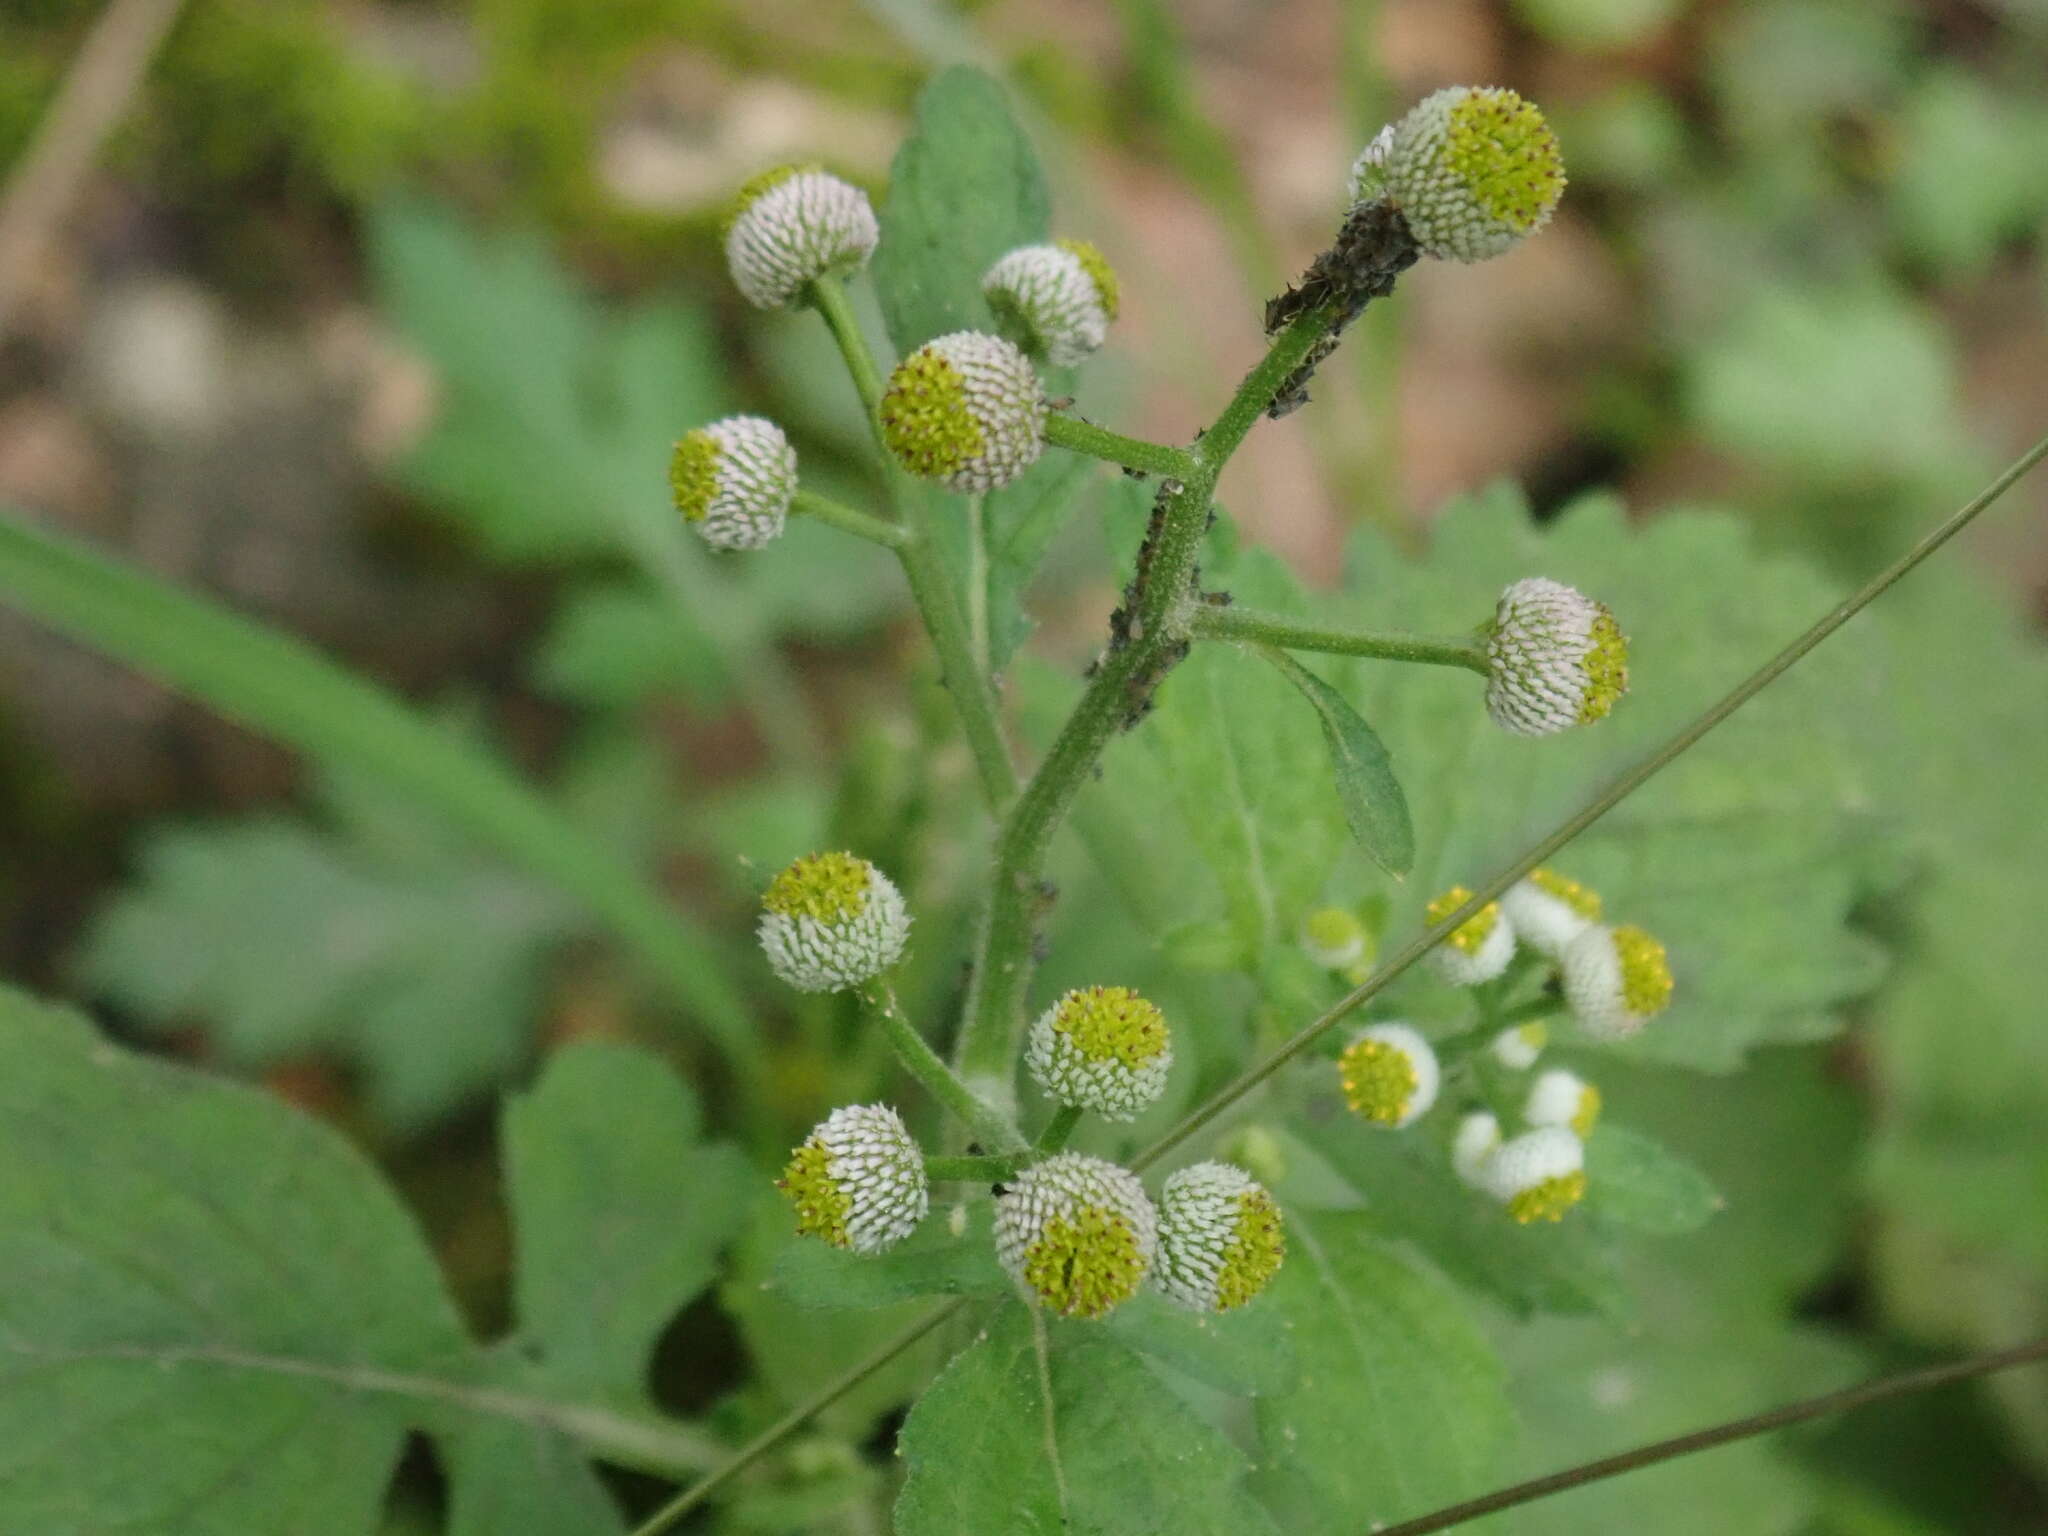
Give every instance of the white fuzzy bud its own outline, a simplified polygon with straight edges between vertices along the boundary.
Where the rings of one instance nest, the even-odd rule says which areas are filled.
[[[862,985],[897,963],[907,942],[911,919],[899,889],[871,864],[848,853],[829,852],[798,859],[777,876],[765,892],[758,936],[773,970],[787,983],[805,992],[843,991]]]
[[[1502,1066],[1512,1071],[1525,1071],[1534,1065],[1548,1041],[1548,1026],[1539,1020],[1503,1029],[1489,1045],[1493,1058]]]
[[[781,535],[798,484],[797,455],[779,426],[766,418],[740,414],[691,431],[675,444],[669,472],[674,503],[685,520],[708,544],[721,549],[756,549]]]
[[[1488,902],[1429,952],[1429,963],[1451,986],[1474,987],[1497,977],[1506,969],[1515,952],[1515,935],[1498,902]],[[1425,920],[1433,927],[1445,920],[1473,897],[1468,887],[1456,886],[1434,899],[1425,910]]]
[[[1301,942],[1304,951],[1313,963],[1328,970],[1345,971],[1362,963],[1367,957],[1369,940],[1366,928],[1356,915],[1340,907],[1326,907],[1310,913],[1303,923]]]
[[[794,1152],[778,1185],[797,1210],[799,1235],[817,1235],[832,1245],[863,1253],[880,1252],[907,1237],[927,1214],[929,1193],[922,1151],[892,1108],[880,1104],[837,1108]]]
[[[1101,1317],[1134,1294],[1152,1266],[1157,1250],[1157,1217],[1151,1202],[1136,1177],[1114,1164],[1078,1153],[1061,1153],[1029,1168],[1008,1183],[996,1200],[995,1239],[999,1259],[1008,1272],[1036,1294],[1041,1302],[1064,1317]]]
[[[1386,1022],[1358,1030],[1338,1059],[1340,1081],[1349,1107],[1371,1123],[1390,1129],[1405,1129],[1434,1105],[1441,1086],[1441,1068],[1435,1052],[1423,1035],[1404,1023]]]
[[[1598,1120],[1602,1103],[1600,1092],[1594,1085],[1564,1069],[1551,1069],[1540,1074],[1532,1084],[1524,1109],[1524,1118],[1533,1127],[1565,1127],[1582,1140],[1589,1136]]]
[[[1481,1171],[1487,1159],[1501,1143],[1502,1133],[1498,1118],[1488,1112],[1480,1111],[1466,1114],[1458,1124],[1451,1147],[1451,1164],[1459,1178],[1468,1184],[1479,1185]]]
[[[1547,1126],[1523,1134],[1499,1145],[1480,1162],[1476,1178],[1480,1187],[1505,1206],[1516,1221],[1557,1220],[1584,1196],[1585,1187],[1583,1146],[1578,1137],[1566,1128]]]
[[[1128,988],[1094,986],[1070,991],[1034,1021],[1027,1040],[1027,1062],[1035,1081],[1046,1095],[1059,1103],[1089,1110],[1113,1120],[1130,1120],[1162,1095],[1173,1058],[1165,1019],[1157,1007]]]
[[[763,173],[741,190],[726,234],[725,253],[733,281],[750,304],[763,308],[784,307],[799,298],[805,285],[824,275],[849,273],[865,266],[879,239],[878,223],[864,191],[815,167],[790,166]]]
[[[1565,185],[1561,156],[1540,111],[1511,90],[1455,87],[1433,93],[1394,125],[1391,139],[1378,166],[1384,177],[1384,195],[1402,211],[1420,249],[1429,256],[1472,262],[1501,254],[1548,222]],[[1354,190],[1361,180],[1354,166]]]
[[[1604,718],[1628,688],[1628,645],[1609,609],[1566,585],[1543,578],[1528,578],[1508,586],[1499,600],[1487,641],[1488,681],[1485,701],[1492,718],[1508,732],[1540,737]]]
[[[1222,1312],[1247,1303],[1262,1291],[1284,1259],[1285,1241],[1280,1212],[1270,1193],[1244,1170],[1229,1164],[1211,1161],[1184,1168],[1165,1180],[1158,1209],[1158,1254],[1153,1283],[1175,1302],[1198,1311]]]
[[[955,492],[970,494],[998,489],[1021,475],[1041,455],[1047,403],[1037,373],[1023,351],[998,336],[963,330],[934,339],[907,356],[893,372],[878,410],[885,440],[893,454],[914,475],[940,482]]]
[[[1612,1040],[1630,1037],[1668,1006],[1675,986],[1664,946],[1640,927],[1592,925],[1566,947],[1560,961],[1560,980],[1567,1003],[1584,1032],[1596,1039]]]
[[[1502,908],[1519,940],[1549,958],[1558,958],[1568,944],[1603,915],[1600,895],[1584,885],[1545,868],[1537,868],[1502,896]]]
[[[1103,346],[1109,326],[1117,314],[1119,295],[1115,276],[1098,250],[1086,241],[1064,240],[1015,248],[997,260],[983,277],[981,290],[1006,333],[1027,351],[1039,354],[1052,366],[1069,366],[1080,362]]]

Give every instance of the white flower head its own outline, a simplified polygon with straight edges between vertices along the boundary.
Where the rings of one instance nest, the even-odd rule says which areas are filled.
[[[1585,1195],[1583,1144],[1570,1129],[1546,1125],[1500,1144],[1480,1162],[1477,1173],[1478,1185],[1503,1205],[1517,1222],[1525,1224],[1538,1220],[1556,1221]]]
[[[1630,1037],[1669,1005],[1675,986],[1664,945],[1640,927],[1629,925],[1610,927],[1596,924],[1589,927],[1566,947],[1560,959],[1560,977],[1565,998],[1581,1028],[1595,1039],[1612,1040]]]
[[[911,919],[899,889],[873,865],[847,852],[825,852],[798,859],[781,872],[765,891],[758,935],[773,970],[787,983],[805,992],[844,991],[864,984],[896,963],[906,945]]]
[[[1062,1153],[1032,1166],[1008,1183],[996,1200],[995,1235],[998,1257],[1007,1271],[1032,1290],[1043,1304],[1065,1317],[1101,1317],[1134,1294],[1152,1266],[1157,1250],[1157,1217],[1137,1177],[1117,1165],[1078,1153]]]
[[[927,1214],[929,1196],[923,1154],[893,1109],[878,1104],[842,1107],[832,1112],[793,1153],[778,1186],[796,1208],[799,1232],[860,1253],[880,1252],[907,1237]]]
[[[982,291],[1003,330],[1026,351],[1040,355],[1054,367],[1079,363],[1101,347],[1121,302],[1115,274],[1098,249],[1086,241],[1063,239],[1015,248],[997,260],[982,278]]]
[[[1602,916],[1602,902],[1597,892],[1582,883],[1539,866],[1502,896],[1502,908],[1519,940],[1544,955],[1556,960],[1572,940]]]
[[[1458,1123],[1451,1147],[1451,1164],[1458,1177],[1465,1182],[1477,1186],[1487,1159],[1502,1143],[1502,1133],[1498,1118],[1489,1112],[1477,1111],[1465,1115]]]
[[[1503,1029],[1490,1044],[1489,1049],[1496,1062],[1509,1070],[1525,1071],[1534,1065],[1548,1041],[1548,1026],[1541,1019]]]
[[[1000,488],[1026,471],[1041,453],[1047,404],[1037,373],[1024,353],[1008,341],[987,333],[960,331],[935,338],[906,357],[893,372],[879,408],[884,437],[892,453],[914,475],[938,481],[957,493],[976,493]]]
[[[798,299],[806,285],[821,276],[853,272],[865,265],[879,240],[879,225],[865,192],[815,166],[782,166],[756,176],[739,192],[725,235],[725,255],[736,286],[750,303],[761,308],[783,307]]]
[[[1222,1312],[1254,1300],[1276,1273],[1285,1257],[1285,1238],[1280,1212],[1270,1193],[1244,1170],[1228,1163],[1209,1161],[1183,1168],[1165,1180],[1158,1208],[1158,1255],[1153,1278],[1158,1289],[1177,1303],[1199,1311]]]
[[[1540,1074],[1532,1084],[1524,1109],[1524,1117],[1531,1126],[1566,1127],[1582,1140],[1590,1135],[1601,1111],[1602,1099],[1597,1087],[1565,1069],[1550,1069]]]
[[[1313,963],[1327,970],[1344,971],[1358,965],[1367,958],[1368,935],[1364,925],[1355,914],[1341,907],[1325,907],[1310,913],[1304,922],[1301,937],[1302,948]]]
[[[1547,735],[1604,718],[1628,689],[1628,644],[1609,609],[1564,584],[1539,577],[1520,580],[1503,591],[1487,636],[1487,708],[1497,725],[1524,737]]]
[[[1492,980],[1505,970],[1515,952],[1515,935],[1498,902],[1489,902],[1429,952],[1430,964],[1453,986],[1470,987]],[[1425,918],[1430,927],[1439,924],[1471,899],[1473,893],[1465,886],[1455,886],[1433,900],[1426,909]]]
[[[1390,1129],[1404,1129],[1434,1105],[1441,1086],[1441,1068],[1435,1052],[1424,1037],[1405,1023],[1388,1022],[1369,1026],[1355,1034],[1338,1059],[1340,1081],[1349,1107],[1369,1122]]]
[[[1451,87],[1426,98],[1395,124],[1381,167],[1388,199],[1401,209],[1420,249],[1429,256],[1471,262],[1499,255],[1547,223],[1566,185],[1561,154],[1539,110],[1510,89]]]
[[[1387,163],[1394,142],[1395,126],[1390,124],[1382,127],[1360,152],[1351,166],[1348,179],[1349,200],[1352,205],[1375,200],[1384,195],[1387,187]]]
[[[1173,1058],[1165,1018],[1156,1006],[1129,988],[1096,986],[1069,991],[1035,1020],[1028,1035],[1027,1060],[1035,1082],[1055,1102],[1090,1110],[1112,1120],[1130,1120],[1161,1096]]]
[[[690,431],[675,444],[670,467],[670,481],[674,503],[685,520],[708,544],[721,549],[752,549],[766,545],[782,533],[798,481],[796,453],[779,426],[766,418],[739,414]]]

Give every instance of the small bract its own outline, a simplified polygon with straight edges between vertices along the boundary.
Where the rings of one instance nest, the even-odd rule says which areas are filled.
[[[721,549],[753,549],[768,544],[782,533],[798,482],[796,453],[779,426],[766,418],[741,414],[692,430],[675,444],[669,474],[674,503],[683,518],[708,544]]]
[[[1353,188],[1370,187],[1375,170],[1384,175],[1384,195],[1401,210],[1420,249],[1428,255],[1467,263],[1500,255],[1547,223],[1566,186],[1561,153],[1540,111],[1512,90],[1460,86],[1439,91],[1424,99],[1396,124],[1380,164],[1353,170]]]
[[[1628,689],[1628,644],[1609,609],[1566,585],[1541,577],[1520,580],[1503,591],[1487,639],[1488,679],[1486,701],[1491,717],[1507,731],[1526,736],[1543,736],[1604,718]]]
[[[1119,288],[1113,270],[1097,248],[1086,241],[1062,239],[1013,249],[997,260],[983,277],[981,289],[1002,330],[1028,352],[1040,355],[1052,366],[1072,366],[1102,347],[1119,307]]]
[[[1093,1111],[1112,1120],[1130,1120],[1162,1094],[1173,1059],[1165,1017],[1156,1006],[1129,988],[1096,986],[1069,991],[1035,1020],[1028,1036],[1027,1060],[1035,1082],[1054,1101]]]
[[[1158,1254],[1153,1283],[1174,1302],[1198,1311],[1223,1312],[1252,1301],[1265,1287],[1285,1259],[1285,1237],[1280,1212],[1270,1193],[1244,1170],[1228,1163],[1209,1161],[1186,1167],[1165,1180],[1158,1209]]]
[[[1498,902],[1489,902],[1428,953],[1431,966],[1453,986],[1470,987],[1492,980],[1504,971],[1515,953],[1515,936]],[[1432,928],[1444,921],[1473,897],[1470,889],[1460,884],[1434,899],[1425,910],[1425,919]]]
[[[862,985],[895,964],[906,945],[911,919],[899,889],[873,865],[847,852],[825,852],[797,859],[777,876],[764,894],[758,936],[773,970],[787,983],[805,992],[842,991]]]
[[[1590,1135],[1598,1119],[1602,1104],[1601,1094],[1595,1086],[1567,1070],[1551,1069],[1540,1074],[1532,1084],[1523,1115],[1531,1126],[1561,1126],[1569,1129],[1582,1140]]]
[[[1500,1144],[1479,1163],[1477,1177],[1480,1186],[1505,1206],[1515,1221],[1524,1224],[1539,1220],[1556,1221],[1583,1198],[1586,1187],[1583,1146],[1578,1136],[1563,1127],[1547,1126],[1523,1134]]]
[[[1339,1077],[1349,1108],[1370,1122],[1389,1129],[1405,1129],[1433,1106],[1441,1085],[1441,1071],[1435,1051],[1418,1031],[1401,1022],[1375,1024],[1357,1032],[1338,1058]]]
[[[850,273],[865,265],[879,240],[879,227],[865,192],[815,166],[787,165],[760,174],[741,188],[728,222],[724,250],[735,285],[751,304],[765,309],[785,306],[799,299],[806,285],[823,276]]]
[[[911,353],[893,371],[879,408],[884,437],[892,453],[910,472],[964,494],[986,492],[1010,483],[1041,455],[1047,403],[1035,369],[1022,351],[998,336],[964,330],[939,337]]]
[[[1602,916],[1602,903],[1598,893],[1582,883],[1539,866],[1502,896],[1502,907],[1518,939],[1545,956],[1556,959],[1567,945]]]
[[[995,1238],[999,1259],[1009,1273],[1030,1288],[1043,1304],[1064,1317],[1100,1318],[1134,1294],[1152,1266],[1157,1250],[1157,1217],[1151,1202],[1136,1177],[1115,1164],[1077,1153],[1062,1153],[1030,1167],[1010,1182],[996,1199]]]
[[[1631,1036],[1669,1005],[1674,989],[1674,981],[1664,945],[1640,927],[1592,925],[1566,947],[1559,965],[1564,996],[1581,1028],[1594,1039],[1612,1040]]]
[[[910,1235],[928,1210],[928,1185],[922,1152],[893,1109],[877,1104],[838,1108],[795,1150],[778,1185],[796,1208],[799,1235],[818,1236],[832,1245],[863,1253],[880,1252]]]

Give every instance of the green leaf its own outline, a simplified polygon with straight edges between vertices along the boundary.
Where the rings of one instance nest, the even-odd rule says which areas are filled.
[[[1046,238],[1050,204],[1042,171],[1029,143],[1011,116],[1003,88],[985,73],[957,65],[932,78],[918,97],[913,128],[892,163],[888,197],[880,212],[881,239],[870,268],[891,341],[904,355],[935,336],[960,329],[987,330],[991,321],[980,291],[981,276],[1005,251]]]
[[[812,1309],[869,1309],[923,1297],[950,1295],[1001,1295],[1013,1288],[995,1259],[988,1201],[970,1206],[968,1229],[955,1237],[940,1220],[927,1221],[910,1238],[882,1255],[859,1255],[813,1240],[795,1242],[775,1256],[772,1289],[797,1306]]]
[[[619,708],[660,692],[671,692],[698,709],[715,706],[730,693],[731,683],[722,659],[700,631],[680,618],[673,602],[642,582],[607,580],[572,589],[560,604],[532,662],[536,684],[555,697],[600,708]]]
[[[1265,1458],[1260,1489],[1302,1529],[1371,1529],[1475,1495],[1497,1482],[1512,1421],[1502,1368],[1452,1292],[1395,1257],[1356,1214],[1288,1213],[1289,1255],[1269,1294],[1289,1321],[1302,1367],[1294,1388],[1257,1399],[1256,1416]]]
[[[630,865],[587,837],[500,762],[467,746],[419,717],[384,691],[346,672],[301,643],[15,519],[0,517],[0,599],[220,711],[232,720],[328,765],[373,776],[526,871],[559,888],[608,925],[691,1014],[743,1064],[758,1057],[759,1045],[751,1020],[709,941]]]
[[[1603,1122],[1589,1139],[1585,1150],[1588,1209],[1617,1224],[1664,1236],[1689,1232],[1704,1226],[1725,1203],[1704,1175],[1648,1137]]]
[[[1103,1319],[1102,1327],[1133,1349],[1218,1390],[1242,1396],[1257,1396],[1289,1390],[1297,1381],[1300,1368],[1296,1354],[1291,1321],[1280,1307],[1264,1297],[1222,1315],[1197,1313],[1146,1290]]]
[[[1397,878],[1405,877],[1414,864],[1415,841],[1406,798],[1392,770],[1391,759],[1379,738],[1342,696],[1283,651],[1263,646],[1259,652],[1301,692],[1315,710],[1324,735],[1340,802],[1354,838],[1375,863]]]
[[[1053,540],[1090,489],[1103,484],[1097,465],[1080,455],[1055,455],[1036,464],[1021,479],[983,498],[984,538],[987,551],[986,605],[991,669],[1000,672],[1030,631],[1031,624],[1023,609],[1023,598]]]
[[[1122,1343],[1093,1324],[1049,1324],[1052,1440],[1059,1469],[1049,1461],[1046,1407],[1028,1317],[1020,1306],[1006,1305],[973,1345],[947,1366],[912,1410],[897,1444],[907,1472],[895,1513],[898,1536],[961,1536],[998,1531],[1023,1536],[1128,1536],[1161,1531],[1240,1536],[1272,1531],[1271,1523],[1243,1490],[1246,1462],[1233,1445],[1200,1419]]]
[[[700,1145],[697,1101],[676,1075],[639,1048],[587,1042],[554,1054],[537,1087],[505,1104],[502,1135],[516,1250],[514,1309],[519,1337],[538,1352],[545,1379],[559,1392],[644,1408],[644,1367],[665,1324],[712,1281],[717,1254],[738,1232],[755,1180],[747,1164],[730,1148]]]
[[[557,1434],[524,1426],[491,1424],[442,1439],[450,1490],[447,1536],[614,1536],[626,1528],[611,1497],[582,1454]]]

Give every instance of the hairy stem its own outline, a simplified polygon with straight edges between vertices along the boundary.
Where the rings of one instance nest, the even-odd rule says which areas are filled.
[[[1073,1105],[1063,1105],[1046,1124],[1033,1150],[1040,1155],[1050,1155],[1064,1149],[1082,1117],[1083,1112],[1080,1107]]]
[[[1133,470],[1172,477],[1187,477],[1198,468],[1188,451],[1169,445],[1128,437],[1069,415],[1054,413],[1045,420],[1044,436],[1047,443],[1111,462]]]
[[[807,490],[798,489],[790,510],[848,533],[899,551],[907,539],[901,526]]]
[[[952,1071],[905,1016],[892,986],[886,979],[878,979],[860,990],[861,1001],[870,1018],[879,1024],[902,1066],[941,1104],[971,1130],[983,1145],[1004,1152],[1023,1152],[1029,1143],[1009,1120],[978,1098]]]
[[[840,284],[832,277],[820,277],[807,286],[808,301],[824,320],[839,349],[874,433],[886,485],[897,514],[898,540],[893,544],[940,665],[942,680],[953,701],[989,805],[999,815],[1017,793],[1017,775],[1001,725],[993,690],[985,670],[975,665],[972,638],[957,593],[932,535],[926,501],[920,490],[909,485],[883,439],[879,413],[884,381]]]
[[[1329,624],[1235,605],[1202,607],[1193,617],[1195,638],[1225,640],[1325,653],[1459,667],[1486,675],[1489,669],[1483,644],[1470,636],[1435,636],[1392,631],[1376,631]]]
[[[1019,1171],[1020,1159],[1016,1157],[968,1155],[928,1155],[924,1161],[927,1178],[934,1182],[958,1182],[990,1184],[1007,1180]]]

